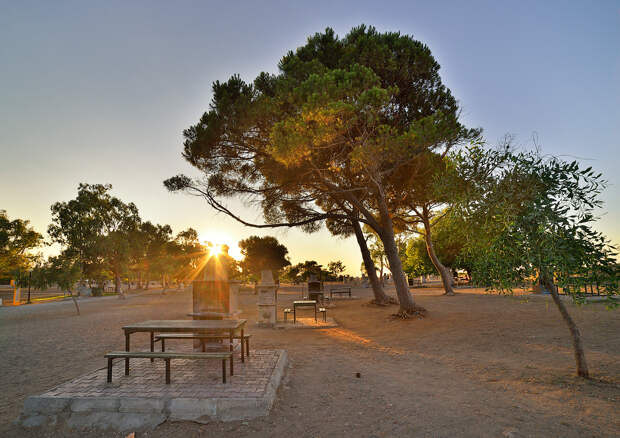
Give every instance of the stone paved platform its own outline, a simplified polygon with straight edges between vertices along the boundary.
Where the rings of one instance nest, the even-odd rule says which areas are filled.
[[[252,418],[267,415],[272,405],[285,368],[287,358],[285,350],[251,350],[251,356],[242,364],[239,354],[235,355],[234,376],[227,376],[227,384],[221,382],[221,361],[180,359],[171,361],[171,384],[165,385],[165,369],[163,360],[132,359],[130,365],[130,376],[124,376],[124,360],[116,360],[114,364],[112,384],[106,383],[107,369],[103,368],[60,385],[43,394],[26,399],[20,422],[27,427],[49,425],[65,422],[72,428],[96,428],[122,431],[151,428],[167,420],[188,420],[202,422],[217,420],[227,421]],[[102,364],[106,363],[102,356]]]

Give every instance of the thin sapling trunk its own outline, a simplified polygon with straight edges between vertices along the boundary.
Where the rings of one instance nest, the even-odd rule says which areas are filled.
[[[572,339],[577,370],[577,375],[585,378],[589,378],[589,373],[582,343],[579,329],[568,312],[567,308],[562,301],[552,281],[547,277],[543,278],[543,283],[550,293],[555,303],[570,331]]]
[[[436,254],[432,240],[432,233],[430,221],[425,211],[425,216],[423,220],[424,228],[424,235],[427,251],[430,259],[441,277],[444,289],[444,295],[455,295],[452,285],[452,276],[449,271],[440,261]]]

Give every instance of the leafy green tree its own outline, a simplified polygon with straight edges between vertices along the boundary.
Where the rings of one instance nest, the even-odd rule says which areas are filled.
[[[328,263],[328,270],[333,276],[337,278],[338,277],[344,272],[346,268],[343,262],[339,260],[335,261],[333,261]]]
[[[37,257],[29,252],[42,244],[43,236],[29,226],[29,221],[20,219],[9,220],[5,210],[0,210],[0,277],[12,275],[20,271],[27,271],[33,267]]]
[[[558,294],[558,286],[568,286],[575,276],[594,282],[604,283],[606,293],[611,294],[618,290],[619,272],[615,251],[603,235],[593,229],[595,209],[602,205],[599,196],[605,185],[600,174],[594,173],[591,168],[582,169],[577,162],[565,162],[556,158],[544,158],[537,152],[485,151],[478,145],[458,157],[460,172],[466,184],[459,210],[469,225],[467,250],[472,254],[474,280],[501,291],[507,291],[535,275],[549,292],[571,334],[578,376],[588,377],[589,373],[579,329]]]
[[[445,152],[439,153],[431,150],[414,158],[413,170],[405,177],[417,183],[404,183],[411,188],[401,200],[396,220],[400,227],[423,238],[427,255],[437,273],[440,275],[446,295],[454,295],[453,286],[453,279],[445,260],[438,256],[436,245],[438,239],[433,238],[435,233],[449,212],[450,199],[447,193],[438,189],[441,185],[436,184],[437,180],[443,180],[450,169],[450,164]],[[417,266],[421,268],[424,266],[419,263]]]
[[[409,274],[415,277],[432,274],[436,272],[436,269],[429,257],[425,239],[421,236],[420,236],[407,240],[406,257],[403,262],[405,271]]]
[[[306,260],[306,261],[299,263],[295,265],[290,268],[291,272],[297,272],[297,282],[303,282],[308,281],[311,276],[314,276],[318,279],[323,279],[329,277],[330,272],[323,269],[323,266],[317,262],[313,260],[310,261]]]
[[[80,309],[74,293],[74,287],[78,281],[82,278],[81,268],[82,264],[74,258],[68,257],[65,252],[57,256],[49,257],[47,261],[38,263],[32,271],[32,286],[36,289],[42,290],[55,285],[63,291],[69,293],[74,303],[78,315],[80,315]]]
[[[256,280],[259,277],[262,270],[270,270],[276,272],[291,264],[287,257],[288,249],[274,237],[270,236],[261,237],[257,236],[251,236],[238,242],[238,245],[244,258],[240,263],[240,265],[245,275],[253,276]]]
[[[161,278],[162,285],[165,289],[165,275],[168,274],[169,264],[168,255],[169,257],[169,245],[172,238],[172,228],[168,225],[153,224],[149,221],[140,224],[140,229],[144,236],[144,249],[145,255],[143,261],[143,270],[146,283],[145,289],[148,289],[150,281],[154,278]]]
[[[280,62],[278,75],[260,74],[251,85],[235,76],[225,83],[216,82],[213,87],[214,96],[210,109],[197,124],[186,130],[184,157],[205,174],[205,181],[194,181],[181,175],[170,179],[165,184],[171,190],[187,190],[204,197],[212,207],[247,225],[259,227],[300,226],[307,231],[316,231],[326,219],[357,220],[370,226],[381,239],[394,276],[401,315],[418,312],[407,286],[394,237],[394,213],[399,210],[401,200],[410,188],[402,182],[415,183],[406,177],[411,172],[415,157],[429,151],[446,151],[455,144],[478,135],[478,131],[466,130],[458,121],[459,108],[456,101],[438,76],[439,66],[426,46],[410,37],[396,33],[379,33],[373,27],[360,26],[341,39],[330,29],[309,39],[306,45],[288,53]],[[243,195],[262,205],[266,224],[252,224],[225,207],[223,198]]]
[[[437,216],[432,224],[432,240],[433,252],[444,268],[459,269],[464,269],[470,272],[471,268],[465,255],[464,249],[466,236],[463,230],[462,220],[449,212],[445,212]],[[426,275],[438,272],[437,266],[433,262],[429,254],[429,249],[427,239],[423,231],[421,236],[414,237],[408,240],[405,259],[404,263],[405,267],[405,271],[414,276]]]
[[[302,280],[300,276],[301,269],[300,265],[290,265],[283,268],[281,276],[284,281],[291,283],[297,284],[301,282]]]
[[[65,202],[58,202],[52,205],[52,224],[48,227],[48,232],[53,241],[62,245],[65,258],[78,260],[82,264],[81,272],[87,278],[96,280],[100,284],[107,278],[112,277],[115,282],[115,291],[123,297],[121,289],[121,275],[127,269],[130,258],[129,238],[140,222],[137,207],[132,203],[127,204],[110,194],[111,185],[93,184],[95,185],[81,183],[78,187],[78,193],[75,199]]]

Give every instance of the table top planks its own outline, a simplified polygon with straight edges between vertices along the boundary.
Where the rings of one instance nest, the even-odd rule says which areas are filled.
[[[206,332],[214,330],[234,330],[243,328],[248,320],[242,319],[236,320],[150,320],[123,326],[122,329],[126,332],[159,332],[163,333],[168,332],[184,332],[195,333]]]

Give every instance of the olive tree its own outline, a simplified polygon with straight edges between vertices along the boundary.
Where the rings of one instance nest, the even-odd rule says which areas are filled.
[[[606,286],[602,289],[610,296],[618,290],[619,271],[615,256],[615,250],[601,233],[592,228],[596,219],[595,210],[602,205],[599,196],[606,182],[590,168],[583,169],[576,161],[568,162],[552,157],[546,158],[535,152],[514,153],[510,150],[486,151],[476,145],[467,152],[458,157],[463,186],[460,210],[470,225],[467,250],[473,263],[473,280],[501,291],[507,291],[531,277],[537,277],[550,294],[571,334],[578,376],[589,377],[589,372],[579,329],[558,292],[558,286],[575,296],[579,291],[567,287],[575,276],[587,282],[598,282]]]

